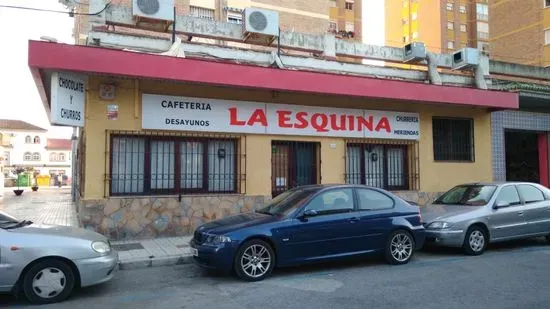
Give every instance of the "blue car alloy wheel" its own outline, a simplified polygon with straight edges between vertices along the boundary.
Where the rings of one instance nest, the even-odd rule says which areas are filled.
[[[275,265],[275,254],[273,248],[265,241],[258,239],[253,239],[245,242],[238,250],[234,262],[234,269],[239,278],[248,281],[259,281],[270,275]]]

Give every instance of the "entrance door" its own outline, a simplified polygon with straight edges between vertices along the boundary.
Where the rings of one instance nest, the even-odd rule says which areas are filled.
[[[538,141],[538,135],[536,132],[520,131],[506,131],[505,134],[506,171],[506,180],[511,181],[520,181],[540,183],[539,166]]]
[[[272,193],[273,197],[285,191],[298,186],[314,184],[319,183],[318,170],[320,166],[318,152],[319,144],[310,142],[273,141],[272,144]]]

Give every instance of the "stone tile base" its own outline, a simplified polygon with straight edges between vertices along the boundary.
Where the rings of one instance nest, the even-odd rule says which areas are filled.
[[[81,226],[99,232],[113,240],[140,239],[189,235],[201,224],[231,215],[249,211],[258,208],[272,198],[268,196],[220,195],[216,196],[185,196],[179,201],[178,197],[142,197],[114,198],[99,200],[79,200],[78,213]]]
[[[429,192],[409,191],[395,191],[397,192],[393,192],[393,193],[406,200],[418,203],[418,205],[423,206],[427,205],[443,194],[445,192]]]
[[[81,226],[98,232],[114,240],[137,239],[144,239],[190,235],[200,224],[239,213],[247,212],[262,206],[266,202],[270,200],[269,196],[220,195],[218,196],[192,196],[182,197],[180,202],[177,197],[143,197],[113,198],[101,200],[80,200],[78,204],[78,214]],[[432,192],[401,191],[393,193],[407,200],[416,202],[420,205],[425,205],[436,199],[441,193]]]

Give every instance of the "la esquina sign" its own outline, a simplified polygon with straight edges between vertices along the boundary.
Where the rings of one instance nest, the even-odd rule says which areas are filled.
[[[347,137],[384,138],[418,140],[420,135],[419,117],[418,113],[332,108],[239,101],[143,94],[142,101],[142,128],[147,129],[189,131],[222,132],[261,134]]]

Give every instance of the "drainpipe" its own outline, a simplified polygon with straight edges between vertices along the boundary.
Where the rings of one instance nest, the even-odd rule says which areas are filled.
[[[71,184],[72,182],[71,189],[72,202],[76,202],[77,187],[78,183],[77,176],[78,175],[77,171],[78,165],[76,161],[77,161],[77,127],[73,127],[73,133],[71,139],[72,144],[71,147],[71,154],[72,160],[71,165],[72,167]]]

